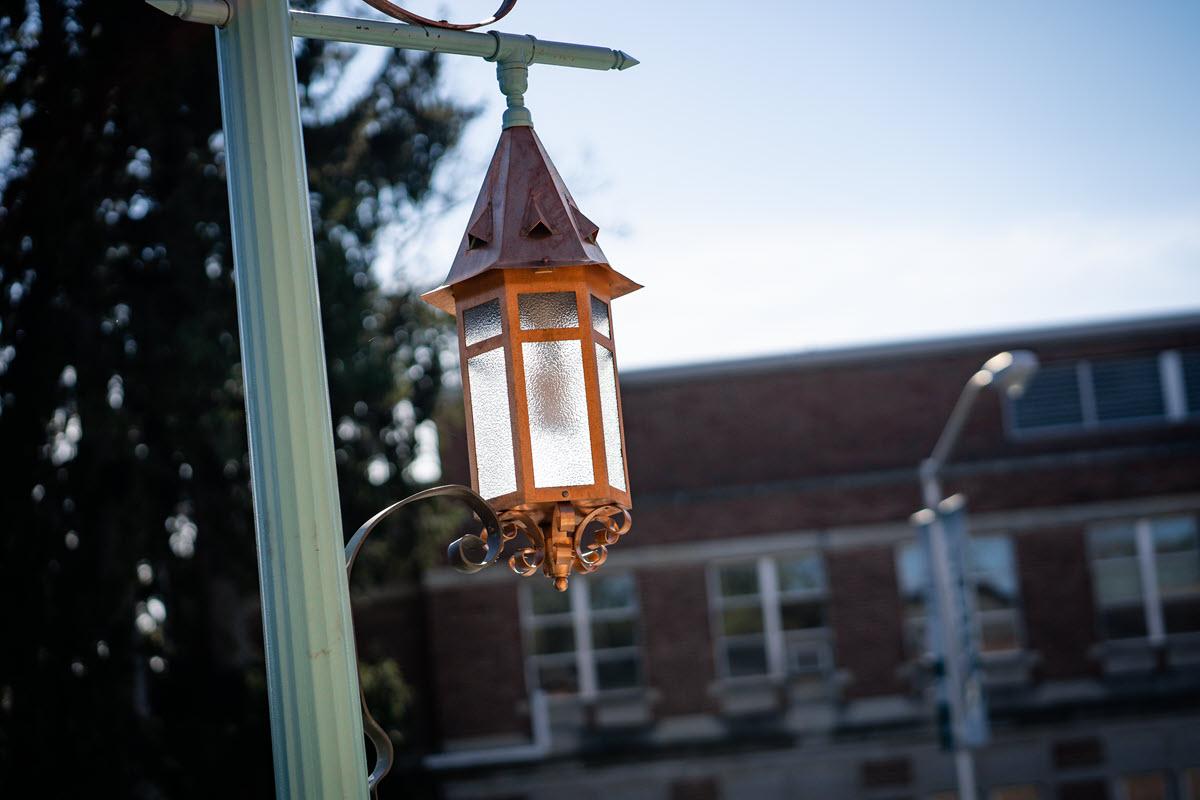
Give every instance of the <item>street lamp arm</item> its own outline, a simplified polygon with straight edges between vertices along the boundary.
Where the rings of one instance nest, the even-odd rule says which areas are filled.
[[[924,503],[932,509],[941,500],[940,489],[937,484],[939,472],[949,458],[976,399],[982,390],[992,382],[992,375],[983,369],[973,375],[966,383],[929,457],[922,461],[919,468],[922,485],[925,490]]]
[[[484,536],[468,534],[454,541],[448,548],[448,557],[452,566],[463,572],[476,572],[498,560],[504,542],[500,521],[494,511],[482,497],[467,487],[459,485],[446,485],[420,491],[383,509],[361,526],[345,547],[346,568],[348,584],[356,560],[367,538],[378,524],[393,513],[410,504],[435,497],[449,497],[462,501],[478,516],[484,527]],[[378,783],[389,773],[394,760],[394,749],[387,734],[370,713],[360,680],[359,690],[364,732],[371,741],[376,753],[376,761],[368,778],[368,786],[373,795],[377,792]]]

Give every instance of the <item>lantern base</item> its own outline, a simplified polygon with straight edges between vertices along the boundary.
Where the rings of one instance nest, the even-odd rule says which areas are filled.
[[[520,576],[529,576],[540,570],[553,581],[556,590],[565,591],[572,570],[585,574],[597,569],[607,560],[607,548],[617,542],[631,527],[631,515],[627,509],[611,504],[583,508],[571,502],[558,502],[505,511],[500,516],[502,536],[505,544],[521,535],[528,541],[526,546],[519,546],[509,559],[509,567]]]

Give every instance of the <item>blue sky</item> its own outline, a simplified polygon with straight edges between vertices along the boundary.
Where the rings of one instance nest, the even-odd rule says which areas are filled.
[[[615,303],[614,318],[623,367],[698,361],[823,347],[1200,308],[1200,3],[1018,2],[835,3],[590,0],[520,0],[501,30],[624,49],[643,63],[621,74],[533,66],[527,98],[539,133],[584,212],[601,226],[601,244],[616,267],[648,288]],[[461,161],[441,173],[441,188],[462,200],[406,241],[402,259],[382,258],[382,271],[404,262],[403,280],[430,286],[445,275],[498,133],[501,104],[491,63],[448,56],[449,90],[486,108],[468,134]],[[440,3],[409,0],[415,11],[479,19],[495,6],[486,0]]]

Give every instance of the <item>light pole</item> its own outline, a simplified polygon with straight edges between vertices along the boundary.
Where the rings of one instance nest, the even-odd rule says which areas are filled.
[[[947,689],[959,800],[976,800],[977,790],[972,752],[964,737],[966,664],[962,651],[963,640],[959,625],[963,620],[957,615],[947,533],[941,514],[935,512],[929,516],[929,545],[933,582],[939,608],[938,621],[940,627],[943,676]],[[936,510],[944,499],[939,474],[949,457],[977,397],[986,387],[993,387],[1014,398],[1020,396],[1039,366],[1035,353],[1024,350],[999,353],[988,360],[966,383],[930,456],[921,462],[919,469],[923,500],[927,509]]]
[[[379,752],[369,780],[360,735],[364,729],[342,536],[293,45],[296,36],[481,57],[494,62],[507,103],[504,124],[510,143],[538,144],[523,99],[530,64],[619,71],[639,63],[621,51],[496,32],[470,32],[508,13],[516,0],[505,0],[491,19],[468,26],[423,19],[386,0],[366,2],[403,23],[295,12],[285,0],[146,0],[153,7],[182,19],[217,26],[218,61],[263,618],[264,645],[277,798],[365,798],[390,764],[390,748],[377,726],[366,729]],[[512,411],[507,460],[516,470],[514,490],[490,503],[467,487],[442,487],[401,501],[372,518],[345,549],[350,566],[367,534],[383,517],[410,502],[435,494],[450,494],[472,506],[485,526],[480,536],[463,537],[451,546],[451,562],[473,571],[497,560],[504,542],[523,533],[531,542],[509,561],[519,573],[542,570],[563,588],[571,568],[587,572],[603,563],[606,548],[628,530],[629,508],[610,327],[600,336],[599,315],[608,327],[608,301],[638,287],[610,268],[594,240],[598,229],[582,215],[545,157],[546,187],[512,202],[531,202],[511,214],[476,215],[465,239],[464,268],[428,299],[445,310],[471,312],[456,305],[494,289],[551,276],[542,294],[572,293],[578,301],[576,334],[515,327],[520,298],[505,288],[502,334],[492,339],[498,364],[480,383],[507,388]],[[478,263],[511,235],[530,240],[516,262]],[[479,490],[479,435],[503,429],[476,414],[471,422],[473,482]],[[537,461],[554,466],[565,460],[576,469],[571,480],[540,479]],[[577,405],[568,413],[553,402],[565,374]],[[464,374],[482,346],[462,344],[469,321],[459,318]],[[563,237],[578,239],[584,256],[556,261]],[[587,444],[587,457],[561,453],[565,431]],[[542,360],[547,400],[530,379],[532,361]],[[552,410],[531,441],[530,420],[544,406]],[[523,377],[512,371],[527,351]],[[578,361],[563,360],[561,351],[577,352]]]

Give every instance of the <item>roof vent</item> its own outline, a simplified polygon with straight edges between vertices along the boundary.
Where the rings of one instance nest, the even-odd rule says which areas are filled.
[[[521,234],[532,239],[543,239],[554,235],[555,231],[548,221],[536,195],[530,197],[523,222]]]
[[[489,202],[483,210],[472,222],[467,231],[467,250],[470,251],[486,247],[494,237],[492,204]]]
[[[584,241],[593,245],[597,244],[597,240],[599,229],[597,225],[588,218],[576,207],[572,203],[571,210],[575,217],[576,223]]]

